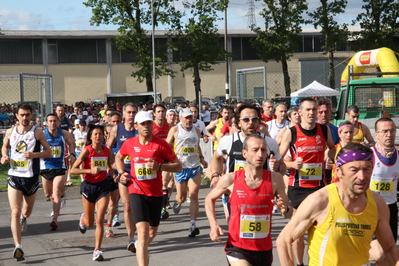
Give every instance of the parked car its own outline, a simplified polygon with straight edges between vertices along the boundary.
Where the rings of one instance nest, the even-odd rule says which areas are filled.
[[[181,107],[185,107],[186,105],[186,101],[184,97],[182,96],[178,96],[174,97],[167,97],[162,101],[166,104],[169,104],[171,108],[173,108],[175,103],[177,103],[181,104]]]
[[[212,99],[208,98],[202,98],[202,103],[203,103],[207,104],[210,108],[209,111],[217,111],[218,107],[216,101],[215,103]],[[191,103],[191,105],[196,106],[197,106],[197,102],[195,98]]]

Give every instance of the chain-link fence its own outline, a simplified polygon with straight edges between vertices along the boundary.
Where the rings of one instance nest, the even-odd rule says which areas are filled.
[[[18,75],[14,75],[0,76],[0,95],[2,95],[2,103],[3,113],[0,112],[1,119],[0,134],[0,143],[2,146],[4,134],[7,128],[9,128],[12,124],[15,108],[19,103],[24,102],[29,104],[33,107],[34,113],[34,118],[39,117],[43,117],[48,113],[52,112],[52,99],[53,95],[52,86],[52,76],[44,74],[35,74],[21,73]],[[9,168],[9,164],[1,165],[0,163],[0,184],[6,184],[7,172]]]

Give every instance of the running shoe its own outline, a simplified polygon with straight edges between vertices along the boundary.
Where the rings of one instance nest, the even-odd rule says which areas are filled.
[[[169,214],[166,210],[166,208],[162,208],[161,215],[161,220],[167,220],[165,219],[169,218]]]
[[[129,241],[128,245],[127,246],[127,250],[133,252],[131,253],[136,253],[136,245],[138,244],[136,244],[138,240],[132,240],[134,241]]]
[[[175,201],[173,206],[173,210],[174,214],[179,214],[181,207],[182,204],[177,202],[178,201]]]
[[[65,195],[61,197],[61,203],[60,208],[64,208],[66,205],[66,195],[64,194]]]
[[[24,255],[24,253],[22,249],[22,246],[18,247],[19,246],[15,247],[13,254],[13,257],[16,258],[17,261],[21,261],[25,260]]]
[[[172,207],[170,204],[169,199],[166,204],[166,209],[171,209]]]
[[[52,219],[51,223],[50,224],[51,230],[54,231],[58,228],[58,223],[56,219]]]
[[[69,180],[68,179],[65,183],[66,186],[70,186],[74,184]]]
[[[105,229],[106,233],[106,237],[113,237],[114,235],[112,228],[113,227],[106,227]]]
[[[80,216],[79,227],[80,232],[83,234],[85,234],[87,229],[87,226],[82,223],[82,221],[85,216],[85,215],[83,212]]]
[[[191,227],[190,226],[189,231],[188,237],[195,237],[195,236],[200,234],[200,230],[196,227]]]
[[[20,217],[21,233],[25,233],[27,229],[27,219],[24,217]]]
[[[112,223],[112,227],[116,227],[121,225],[121,223],[120,223],[118,215],[115,215],[113,218]]]
[[[97,251],[96,249],[93,253],[93,261],[103,261],[104,259],[101,251],[97,249]]]

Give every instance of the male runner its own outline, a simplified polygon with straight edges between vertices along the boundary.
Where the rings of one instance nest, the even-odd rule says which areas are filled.
[[[112,128],[109,138],[107,141],[107,147],[111,150],[115,142],[117,146],[116,150],[120,150],[124,142],[130,138],[137,136],[137,131],[134,125],[134,119],[136,115],[138,110],[136,105],[132,103],[126,103],[123,107],[123,113],[124,123],[118,125]],[[127,249],[135,254],[136,250],[134,244],[135,241],[134,236],[135,231],[134,222],[131,211],[128,189],[128,184],[120,183],[118,184],[120,196],[124,207],[124,220],[129,239]],[[124,160],[125,171],[129,174],[131,165],[130,157],[127,156]]]
[[[46,123],[47,129],[43,130],[48,143],[50,145],[52,154],[50,158],[42,158],[40,161],[40,174],[42,177],[42,184],[44,193],[47,198],[51,197],[53,203],[51,216],[53,217],[50,224],[51,230],[55,231],[58,227],[58,218],[61,206],[66,204],[65,193],[66,169],[65,159],[69,160],[70,165],[72,165],[76,159],[75,148],[75,143],[71,134],[67,131],[60,128],[60,121],[57,115],[53,113],[46,115]],[[65,150],[67,146],[69,149],[68,157]]]
[[[215,188],[209,193],[205,200],[206,213],[211,227],[210,238],[216,242],[222,242],[218,235],[224,235],[223,229],[219,225],[216,219],[215,206],[216,200],[225,193],[231,193],[230,199],[231,215],[228,225],[229,229],[227,242],[225,246],[226,255],[230,265],[240,265],[244,266],[253,265],[272,265],[273,257],[272,251],[273,245],[271,235],[272,210],[274,203],[280,209],[284,217],[290,217],[293,211],[289,206],[288,199],[285,193],[285,188],[281,174],[263,169],[267,158],[267,144],[264,138],[257,134],[251,134],[244,141],[242,154],[245,159],[246,165],[244,169],[229,173],[221,177]],[[277,198],[277,202],[273,200],[275,195]]]
[[[267,122],[277,118],[273,111],[274,111],[274,103],[273,101],[269,99],[264,99],[262,103],[262,108],[264,112],[262,115],[262,120],[265,122]]]
[[[149,265],[148,246],[156,236],[160,220],[160,215],[163,197],[162,190],[162,180],[161,171],[178,172],[182,170],[180,163],[170,146],[162,139],[152,135],[153,123],[153,118],[151,114],[145,111],[140,111],[135,117],[135,124],[138,131],[138,136],[127,140],[116,155],[115,162],[119,173],[117,178],[123,183],[129,183],[129,193],[132,211],[138,235],[138,239],[135,244],[137,250],[136,257],[139,266],[145,266]],[[130,175],[125,170],[124,160],[128,155],[131,159],[131,166]],[[164,163],[166,158],[170,163]]]
[[[365,125],[358,121],[360,111],[358,107],[354,105],[348,107],[345,115],[348,120],[354,125],[354,130],[355,128],[353,139],[353,143],[359,143],[363,145],[374,146],[375,142],[370,132],[369,128]],[[365,139],[369,142],[368,143],[364,143]]]
[[[193,114],[189,108],[184,108],[179,113],[180,123],[171,129],[168,135],[167,142],[173,147],[178,158],[183,167],[183,171],[176,173],[175,176],[176,192],[177,190],[176,200],[173,206],[173,210],[175,214],[179,213],[181,208],[181,204],[184,203],[187,197],[187,187],[189,191],[190,205],[190,226],[188,236],[193,238],[201,232],[197,227],[196,224],[199,208],[198,195],[201,183],[201,168],[200,163],[207,169],[207,163],[204,159],[199,143],[200,139],[200,131],[193,124]]]
[[[8,196],[11,212],[11,230],[15,246],[13,257],[20,261],[25,260],[21,240],[22,233],[26,232],[27,226],[27,218],[31,215],[36,196],[36,192],[39,187],[40,158],[47,158],[51,156],[51,149],[42,130],[31,125],[30,122],[33,116],[33,111],[31,106],[22,102],[17,108],[16,113],[16,117],[18,121],[18,125],[7,130],[5,134],[3,142],[1,164],[10,163],[10,168],[8,172]],[[44,148],[41,152],[40,145]]]
[[[288,169],[290,169],[290,175],[288,185],[288,196],[293,207],[296,210],[303,200],[310,194],[325,186],[327,183],[324,173],[325,153],[326,145],[329,149],[328,154],[328,158],[334,158],[335,152],[335,146],[332,139],[330,130],[324,125],[316,123],[317,109],[316,101],[311,98],[305,98],[300,101],[299,111],[301,118],[301,123],[296,125],[285,132],[280,145],[280,154],[284,157],[289,149],[291,155],[292,161],[285,161]],[[297,265],[303,265],[304,247],[305,249],[303,236],[294,243],[294,250],[297,260]]]
[[[325,266],[340,265],[345,266],[368,265],[370,243],[374,234],[384,250],[386,259],[389,265],[399,265],[399,251],[395,244],[389,225],[389,210],[383,198],[369,189],[370,180],[373,170],[373,155],[370,148],[354,143],[345,146],[338,154],[336,164],[336,172],[339,182],[331,184],[315,192],[307,197],[299,207],[296,213],[278,236],[276,244],[281,265],[294,265],[291,248],[291,244],[309,230],[308,242],[309,246],[309,266],[321,265]]]
[[[287,108],[285,104],[279,104],[276,108],[275,114],[276,118],[271,120],[267,122],[266,123],[268,127],[268,131],[270,135],[271,138],[276,139],[276,137],[280,130],[282,129],[289,124],[289,121],[286,119],[287,115]]]
[[[375,136],[377,140],[376,145],[370,149],[373,151],[374,158],[373,169],[371,178],[370,189],[382,196],[388,206],[390,216],[389,223],[395,243],[396,243],[398,234],[398,218],[397,195],[397,188],[399,176],[399,153],[395,146],[396,126],[393,120],[389,118],[380,118],[375,123]],[[384,265],[387,263],[379,260],[378,265]]]

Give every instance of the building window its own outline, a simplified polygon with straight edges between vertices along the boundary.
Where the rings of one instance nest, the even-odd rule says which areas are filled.
[[[38,64],[42,63],[42,44],[41,40],[23,39],[0,39],[0,64]]]

